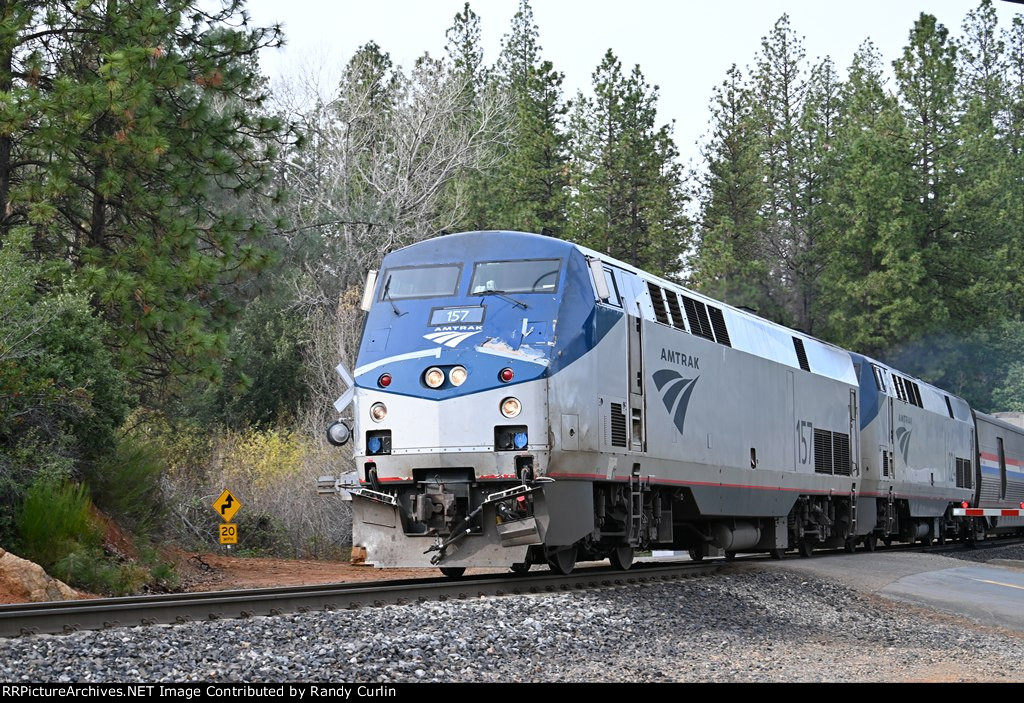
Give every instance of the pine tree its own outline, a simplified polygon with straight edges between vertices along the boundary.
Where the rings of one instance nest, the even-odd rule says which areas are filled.
[[[684,214],[685,194],[676,150],[668,125],[656,127],[657,87],[648,85],[637,65],[628,76],[623,74],[621,63],[609,49],[593,75],[594,99],[582,102],[573,117],[574,129],[583,131],[574,138],[576,155],[574,191],[577,202],[571,209],[576,221],[570,221],[571,237],[579,242],[639,267],[663,275],[675,275],[681,266],[681,256],[687,247],[690,231]]]
[[[462,11],[454,16],[453,23],[446,33],[447,41],[446,52],[451,65],[451,80],[461,87],[461,118],[472,131],[481,124],[480,112],[483,101],[493,99],[486,94],[498,91],[491,71],[484,65],[481,41],[481,19],[466,1]],[[465,210],[465,215],[459,225],[458,229],[484,230],[497,228],[497,214],[500,210],[500,184],[496,183],[491,171],[465,170],[448,189],[452,210]],[[499,122],[492,122],[488,141],[494,142],[494,160],[498,160],[507,152],[501,138],[506,134],[512,115],[503,115]]]
[[[454,74],[463,80],[467,87],[467,102],[472,103],[475,99],[475,93],[481,89],[487,77],[487,72],[483,62],[483,50],[481,44],[481,18],[470,8],[470,3],[466,1],[462,11],[454,16],[452,25],[446,32],[446,52],[452,65]]]
[[[930,317],[937,325],[949,321],[948,292],[953,287],[964,283],[956,274],[956,269],[947,269],[945,253],[953,242],[949,212],[951,183],[955,177],[952,158],[955,138],[956,100],[956,48],[950,39],[948,30],[931,15],[922,14],[911,31],[909,44],[905,47],[902,57],[893,64],[904,114],[907,124],[915,184],[913,199],[921,217],[918,246],[922,253],[926,274],[919,283],[927,289],[922,291],[924,298],[933,300],[934,308]]]
[[[707,173],[702,184],[702,208],[699,222],[697,251],[690,261],[692,284],[702,291],[732,304],[757,310],[768,317],[779,317],[781,311],[771,309],[772,301],[767,287],[769,266],[761,241],[761,211],[766,197],[758,127],[754,120],[754,97],[739,68],[733,64],[722,84],[715,88],[711,105],[712,124],[710,137],[703,153],[707,163]]]
[[[762,39],[762,47],[753,76],[756,99],[755,119],[761,128],[762,157],[765,169],[766,200],[761,212],[763,248],[771,265],[767,286],[774,308],[785,310],[785,315],[777,320],[804,329],[810,328],[810,315],[804,288],[809,282],[800,278],[800,260],[807,249],[802,194],[804,172],[801,138],[801,114],[808,87],[803,44],[792,29],[787,15],[783,15],[775,24],[771,33]]]
[[[567,139],[564,122],[568,109],[563,100],[561,87],[564,76],[555,70],[551,62],[541,60],[538,32],[528,0],[520,0],[519,9],[513,19],[511,33],[505,37],[496,72],[502,90],[506,91],[514,112],[508,148],[493,176],[497,187],[497,204],[494,224],[498,227],[563,235],[565,230],[568,171]]]
[[[29,231],[39,255],[65,262],[92,293],[93,304],[113,326],[114,343],[136,382],[192,373],[217,377],[217,358],[223,353],[231,304],[224,292],[235,282],[267,266],[271,257],[259,246],[261,226],[243,214],[242,196],[264,185],[275,142],[283,136],[279,122],[260,113],[265,96],[255,60],[259,48],[279,44],[280,30],[248,27],[239,1],[227,2],[218,9],[186,0],[86,3],[72,4],[50,0],[36,4],[11,3],[0,16],[0,223],[4,237],[16,230]]]
[[[953,137],[948,216],[951,223],[951,234],[942,254],[940,267],[954,270],[960,281],[948,291],[950,309],[962,328],[990,323],[1016,311],[1011,291],[1023,276],[1009,264],[1024,229],[1024,221],[1012,216],[1020,211],[1019,199],[1024,192],[1013,183],[1013,153],[1010,147],[1007,66],[1005,44],[1000,37],[996,12],[990,0],[983,0],[978,9],[969,13],[964,23],[957,64],[957,121],[953,128]]]
[[[1006,147],[1009,155],[1005,212],[1008,220],[1006,230],[1010,236],[1007,249],[1006,264],[1007,271],[1024,272],[1024,16],[1018,14],[1013,18],[1011,27],[1003,35],[1006,51],[1007,72],[1005,90],[1006,109],[1005,116]],[[1019,319],[1024,316],[1024,278],[1020,275],[1010,277],[1011,287],[1009,294],[1011,314]]]
[[[831,59],[826,57],[812,68],[800,114],[799,137],[797,145],[798,171],[797,211],[799,220],[791,266],[796,304],[796,319],[802,321],[802,328],[813,334],[819,334],[822,321],[818,315],[817,302],[822,292],[822,286],[819,279],[827,257],[828,220],[833,205],[828,192],[836,180],[836,167],[838,155],[836,148],[837,131],[841,116],[841,84]]]
[[[834,176],[825,193],[831,208],[827,216],[827,238],[817,311],[825,338],[864,353],[879,354],[899,340],[924,332],[928,318],[927,300],[922,298],[920,283],[926,274],[917,244],[919,214],[913,202],[913,178],[908,166],[911,160],[904,117],[895,98],[886,91],[880,57],[868,42],[854,56],[842,94],[842,116],[836,128]]]

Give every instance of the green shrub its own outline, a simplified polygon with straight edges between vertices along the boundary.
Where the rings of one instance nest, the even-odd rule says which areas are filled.
[[[65,481],[56,482],[44,477],[35,481],[29,489],[16,522],[21,555],[49,570],[70,554],[83,548],[99,548],[102,543],[102,534],[91,513],[91,503],[86,486]]]
[[[280,520],[267,513],[250,510],[244,513],[240,511],[234,518],[234,523],[238,525],[238,547],[240,555],[244,554],[250,556],[276,556],[284,554],[291,554],[287,532]]]
[[[115,432],[133,401],[113,353],[103,345],[110,328],[91,310],[89,298],[68,279],[59,285],[41,286],[37,282],[52,277],[44,271],[45,266],[26,254],[32,247],[27,233],[14,230],[0,245],[0,543],[8,544],[17,534],[16,518],[33,485],[42,478],[82,477],[115,446]],[[30,506],[24,519],[30,523],[38,518]]]
[[[167,591],[174,591],[178,589],[180,585],[180,579],[173,565],[165,562],[161,562],[154,565],[150,571],[150,583],[156,590]]]
[[[118,596],[139,593],[149,580],[149,573],[146,568],[133,564],[121,564],[106,558],[101,549],[81,546],[65,554],[50,570],[51,575],[76,587],[85,589],[92,592]]]
[[[82,484],[54,480],[45,476],[37,479],[28,490],[15,522],[18,538],[17,550],[20,555],[39,564],[51,575],[75,587],[98,593],[117,595],[137,593],[150,584],[161,591],[177,587],[178,580],[172,566],[161,561],[157,552],[144,544],[138,549],[143,556],[138,563],[123,563],[105,553],[103,547],[103,526],[94,511],[87,487]],[[130,487],[113,495],[127,501],[134,489]]]
[[[98,463],[90,481],[95,502],[103,511],[123,527],[129,528],[137,536],[150,536],[160,527],[166,511],[161,489],[161,479],[166,463],[165,450],[156,443],[129,436],[121,439],[111,455]]]

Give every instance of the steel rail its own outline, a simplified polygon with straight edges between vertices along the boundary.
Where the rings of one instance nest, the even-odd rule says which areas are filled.
[[[725,561],[708,563],[638,564],[626,572],[604,567],[581,568],[566,576],[544,571],[522,575],[488,574],[457,579],[444,578],[331,584],[288,588],[269,588],[4,605],[0,605],[0,637],[48,633],[55,634],[120,627],[280,615],[287,613],[352,609],[367,606],[401,605],[432,600],[465,599],[488,596],[522,595],[609,588],[707,575],[729,566]]]

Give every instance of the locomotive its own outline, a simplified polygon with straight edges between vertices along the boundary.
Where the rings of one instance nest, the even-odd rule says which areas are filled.
[[[692,558],[761,551],[777,559],[793,548],[808,557],[817,548],[874,549],[878,541],[978,540],[993,530],[1024,530],[1024,424],[1019,416],[997,417],[975,412],[964,400],[869,357],[848,351],[694,292],[585,247],[542,235],[500,231],[448,234],[389,253],[368,279],[364,295],[365,326],[354,372],[338,367],[351,388],[335,405],[340,412],[353,403],[352,427],[339,420],[327,430],[333,444],[353,443],[359,486],[352,487],[353,545],[366,549],[367,562],[379,567],[438,566],[446,575],[458,576],[468,567],[508,567],[521,572],[540,562],[567,574],[579,560],[609,559],[616,568],[628,569],[637,550],[688,550]],[[343,488],[341,477],[324,477],[321,493]]]

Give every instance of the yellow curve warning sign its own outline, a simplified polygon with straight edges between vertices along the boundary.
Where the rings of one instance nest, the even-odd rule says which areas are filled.
[[[233,517],[242,506],[241,502],[236,499],[229,490],[224,490],[222,494],[211,504],[213,508],[225,523],[230,523]]]

